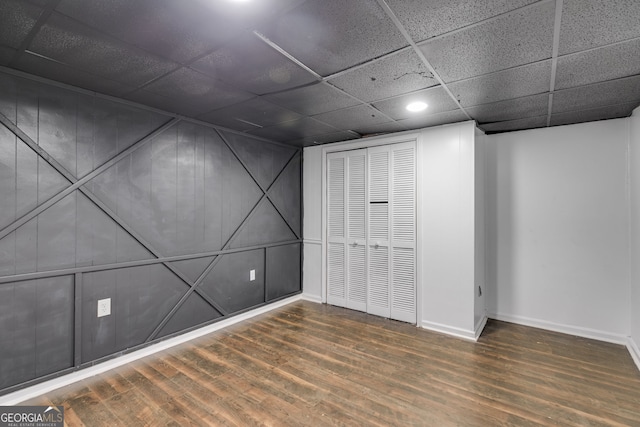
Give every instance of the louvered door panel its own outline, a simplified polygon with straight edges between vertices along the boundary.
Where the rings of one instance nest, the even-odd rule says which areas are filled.
[[[355,150],[347,153],[348,172],[347,177],[347,237],[346,241],[347,247],[347,296],[346,307],[366,312],[367,279],[366,262],[366,192],[366,150]]]
[[[415,165],[416,161],[415,144],[411,143],[406,143],[391,146],[391,192],[390,196],[391,220],[391,318],[412,323],[416,323],[415,247],[416,221],[415,215],[416,205],[416,175]]]
[[[416,322],[416,300],[415,277],[415,251],[410,248],[402,248],[394,247],[392,251],[392,261],[393,285],[391,289],[391,318],[398,320],[414,323]]]
[[[369,246],[369,271],[368,296],[367,313],[385,317],[390,317],[391,313],[390,308],[390,292],[389,281],[390,277],[389,264],[389,248],[385,246]]]
[[[346,157],[340,153],[328,154],[327,161],[327,303],[335,305],[346,307],[346,279],[345,274],[347,266],[346,255],[346,241],[345,236],[346,222],[345,211],[346,191],[345,187],[346,179]]]

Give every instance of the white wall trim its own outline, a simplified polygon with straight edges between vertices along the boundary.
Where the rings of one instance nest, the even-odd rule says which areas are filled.
[[[485,327],[488,320],[488,317],[485,315],[478,323],[475,328],[475,341],[477,341],[481,335]]]
[[[307,301],[315,303],[322,304],[323,303],[322,298],[321,296],[306,293],[302,293],[304,294],[301,294],[301,299]]]
[[[632,337],[628,337],[626,345],[628,350],[638,369],[640,370],[640,346],[634,341]]]
[[[316,239],[303,239],[303,244],[321,245],[323,244],[322,240]]]
[[[50,380],[10,393],[0,396],[0,406],[11,406],[42,395],[59,388],[105,372],[167,349],[181,344],[254,317],[277,309],[303,299],[302,295],[295,296],[281,300],[195,330],[124,355],[71,373],[54,379]]]
[[[460,328],[423,320],[419,325],[421,328],[432,331],[437,332],[456,337],[476,342],[477,339],[474,331],[464,329]]]
[[[601,341],[617,344],[627,345],[627,336],[622,334],[617,334],[604,331],[587,328],[561,324],[553,322],[521,316],[501,313],[491,313],[489,318],[498,320],[552,331]]]

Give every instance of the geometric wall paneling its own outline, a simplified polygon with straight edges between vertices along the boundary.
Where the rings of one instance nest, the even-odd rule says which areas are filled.
[[[184,283],[161,264],[150,265],[89,273],[83,274],[82,293],[82,361],[87,362],[144,343],[155,327],[179,300],[185,291]],[[96,314],[98,299],[111,298],[111,315],[98,318]]]
[[[301,171],[301,154],[297,153],[293,158],[268,191],[268,196],[270,200],[292,229],[297,236],[301,235],[300,195]]]
[[[300,290],[300,243],[295,244],[271,247],[266,249],[266,300],[270,301],[289,294],[296,292]]]
[[[298,239],[282,216],[278,212],[271,202],[265,198],[259,204],[249,217],[246,222],[234,237],[230,243],[230,248],[238,248],[262,245],[264,244],[289,241]]]
[[[222,316],[219,312],[209,305],[202,297],[193,292],[184,303],[168,321],[160,331],[157,336],[159,338],[167,336],[202,324],[218,318]]]
[[[262,188],[268,188],[295,152],[294,148],[271,144],[265,144],[264,142],[229,132],[220,131],[220,134],[233,150]]]
[[[74,312],[73,275],[9,283],[0,286],[0,366],[0,389],[68,368],[73,367],[73,341],[74,337],[73,320]],[[41,313],[48,313],[44,317]]]
[[[265,256],[264,249],[255,250],[226,254],[221,256],[215,267],[202,282],[200,289],[218,303],[226,312],[231,313],[251,307],[265,302],[264,277],[264,260]],[[250,273],[251,269],[255,270],[255,280],[250,281]]]
[[[67,187],[69,182],[18,138],[6,127],[0,125],[0,155],[2,160],[0,164],[0,200],[2,200],[2,208],[0,212],[0,229],[4,228],[36,207]],[[0,120],[5,119],[1,115]]]
[[[295,243],[284,256],[278,249],[269,254],[271,269],[288,271],[290,258],[300,264],[300,150],[226,132],[226,141],[215,128],[136,108],[113,100],[0,73],[0,108],[0,274],[0,310],[8,302],[24,309],[22,319],[11,309],[0,311],[0,329],[9,321],[37,331],[55,354],[40,352],[32,341],[21,343],[0,330],[0,346],[7,349],[9,340],[19,342],[15,351],[0,353],[1,369],[13,371],[0,379],[0,391],[24,388],[25,383],[108,357],[266,302],[265,269],[266,247],[276,243]],[[300,290],[300,273],[292,270],[281,283],[273,280],[269,298],[277,298]],[[97,299],[111,298],[112,315],[97,318]],[[37,322],[50,316],[63,330],[51,330],[52,324]],[[57,339],[62,333],[64,349],[46,340]],[[256,280],[249,280],[249,270],[255,270]],[[177,260],[158,260],[177,255]],[[245,252],[225,253],[232,248]]]
[[[211,263],[215,257],[211,257],[197,258],[179,261],[170,262],[169,264],[174,267],[178,270],[185,274],[185,275],[192,283],[197,281],[197,280],[207,268]]]

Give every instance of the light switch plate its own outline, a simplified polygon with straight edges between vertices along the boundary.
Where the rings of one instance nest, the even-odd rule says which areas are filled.
[[[107,316],[111,314],[111,298],[108,298],[104,299],[98,300],[97,307],[97,317],[102,317]]]
[[[250,281],[255,281],[255,270],[253,269],[251,270],[250,271]]]

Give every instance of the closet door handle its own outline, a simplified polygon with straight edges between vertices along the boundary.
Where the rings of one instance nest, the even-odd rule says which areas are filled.
[[[374,248],[377,249],[379,248],[380,244],[380,242],[375,242]]]

